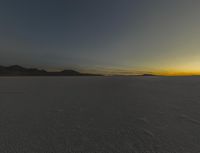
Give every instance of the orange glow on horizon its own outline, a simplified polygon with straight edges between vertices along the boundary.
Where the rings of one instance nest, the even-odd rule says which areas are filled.
[[[163,76],[189,76],[200,75],[200,71],[182,71],[176,70],[178,71],[172,70],[173,71],[167,70],[156,70],[158,71],[154,70],[150,71],[140,70],[134,71],[136,70],[130,71],[132,70],[113,70],[109,69],[111,70],[102,70],[84,71],[82,72],[93,73],[101,74],[109,76],[116,75],[122,75],[126,76],[131,75],[136,75],[149,74]]]
[[[188,71],[186,70],[184,71],[180,69],[175,69],[159,70],[151,69],[141,70],[137,70],[123,69],[119,70],[115,69],[109,69],[99,70],[101,69],[97,70],[98,69],[91,71],[91,70],[86,72],[93,73],[97,73],[110,76],[115,75],[122,75],[126,76],[131,75],[137,75],[148,74],[164,76],[189,76],[200,75],[200,70],[192,70]]]

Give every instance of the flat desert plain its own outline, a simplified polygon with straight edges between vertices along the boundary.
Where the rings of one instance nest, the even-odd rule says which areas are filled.
[[[0,152],[3,153],[200,153],[200,77],[0,77]]]

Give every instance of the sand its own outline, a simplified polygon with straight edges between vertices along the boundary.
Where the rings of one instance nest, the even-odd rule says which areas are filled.
[[[200,77],[0,77],[0,152],[3,153],[196,153],[200,152]]]

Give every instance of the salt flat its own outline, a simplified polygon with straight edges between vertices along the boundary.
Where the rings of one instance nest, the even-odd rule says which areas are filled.
[[[3,153],[196,153],[200,152],[200,77],[0,77],[0,152]]]

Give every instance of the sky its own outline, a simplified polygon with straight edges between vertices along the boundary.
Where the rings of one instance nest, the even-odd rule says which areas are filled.
[[[170,75],[189,74],[200,74],[200,0],[16,0],[0,0],[0,65],[11,65],[16,64],[28,67],[34,67],[43,68],[51,71],[71,68],[94,73],[117,74],[133,74],[150,73]]]

